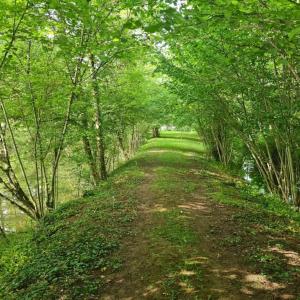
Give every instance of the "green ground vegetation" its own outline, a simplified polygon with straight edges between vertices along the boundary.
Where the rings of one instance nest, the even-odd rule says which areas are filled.
[[[150,187],[150,192],[160,197],[171,195],[164,203],[178,202],[180,196],[190,197],[201,184],[215,203],[239,208],[231,217],[238,229],[234,234],[228,236],[219,242],[220,247],[228,247],[232,250],[241,245],[248,247],[247,258],[257,266],[258,270],[274,279],[286,281],[300,271],[296,267],[284,272],[285,264],[276,254],[267,253],[257,244],[251,244],[251,237],[260,234],[285,235],[299,239],[300,227],[299,215],[277,198],[253,194],[249,186],[240,179],[233,176],[216,163],[207,159],[204,146],[194,133],[164,132],[160,138],[152,139],[141,148],[136,157],[113,172],[108,181],[102,184],[96,189],[88,191],[85,197],[63,204],[54,212],[49,214],[40,221],[37,227],[26,232],[8,235],[9,241],[1,240],[0,249],[0,296],[5,299],[56,299],[57,295],[64,295],[65,299],[86,298],[100,294],[105,284],[105,274],[116,272],[122,268],[123,261],[117,254],[124,240],[130,239],[134,228],[134,221],[137,217],[137,206],[144,201],[132,192],[145,182],[145,166],[154,166],[156,176]],[[168,263],[162,259],[162,265],[168,275],[162,282],[164,295],[170,299],[176,299],[182,294],[182,281],[186,289],[203,286],[203,268],[190,260],[191,254],[201,246],[201,240],[187,217],[179,207],[166,210],[158,210],[153,216],[155,226],[146,233],[153,246],[164,242],[167,250],[181,258]],[[201,181],[188,180],[188,173],[201,175]],[[284,247],[283,242],[275,239],[273,245]]]

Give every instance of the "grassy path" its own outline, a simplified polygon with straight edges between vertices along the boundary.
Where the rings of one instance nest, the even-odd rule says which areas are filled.
[[[84,198],[70,201],[46,217],[34,231],[11,236],[10,243],[0,243],[0,298],[7,300],[26,299],[30,300],[117,299],[137,300],[148,299],[299,299],[300,293],[300,216],[277,201],[253,196],[243,188],[237,179],[229,175],[215,163],[206,159],[204,146],[194,134],[164,133],[162,138],[150,140],[141,150],[136,157],[114,172],[108,180]]]
[[[168,133],[163,138],[151,140],[135,160],[136,165],[144,174],[144,180],[133,193],[138,202],[136,218],[133,225],[134,230],[130,238],[126,238],[118,254],[124,263],[118,272],[107,275],[106,281],[107,285],[101,299],[296,299],[300,292],[299,268],[300,264],[299,249],[299,228],[297,223],[291,223],[284,217],[277,216],[242,197],[233,185],[233,179],[210,164],[205,159],[203,146],[192,136],[172,135]]]

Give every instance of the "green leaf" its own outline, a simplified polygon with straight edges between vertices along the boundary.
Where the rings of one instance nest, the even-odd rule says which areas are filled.
[[[158,24],[155,24],[145,27],[144,30],[149,33],[152,33],[160,31],[162,28],[162,24],[160,23],[156,23]]]
[[[300,27],[297,27],[295,28],[289,32],[288,37],[289,35],[289,39],[292,39],[296,36],[300,34]]]

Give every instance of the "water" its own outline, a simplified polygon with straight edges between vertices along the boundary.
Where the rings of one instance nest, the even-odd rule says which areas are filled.
[[[243,177],[246,181],[250,183],[253,179],[252,180],[252,175],[254,168],[254,162],[251,160],[245,160],[242,167],[244,171],[244,175]]]
[[[19,231],[31,222],[27,216],[21,211],[8,202],[4,200],[0,199],[0,223],[2,228],[4,228],[5,232],[8,233]]]

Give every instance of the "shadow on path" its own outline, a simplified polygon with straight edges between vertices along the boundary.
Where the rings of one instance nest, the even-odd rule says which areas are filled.
[[[147,152],[140,154],[133,163],[137,164],[145,173],[144,182],[133,192],[139,200],[138,216],[134,224],[134,233],[131,238],[125,240],[119,254],[125,264],[119,272],[107,275],[107,287],[101,299],[260,299],[296,299],[300,294],[300,285],[299,274],[290,281],[276,281],[258,272],[257,268],[246,259],[245,253],[254,247],[261,247],[265,246],[266,239],[278,239],[278,236],[266,236],[259,232],[254,231],[255,223],[240,224],[235,218],[238,214],[243,214],[243,209],[222,205],[211,199],[208,191],[209,179],[214,177],[214,173],[208,174],[207,165],[202,157],[203,151],[196,152],[190,151],[183,146],[175,149],[167,145],[160,146],[156,138],[152,146],[147,146]],[[285,250],[277,247],[268,249],[282,255],[282,263],[289,263],[300,266],[299,250]]]

